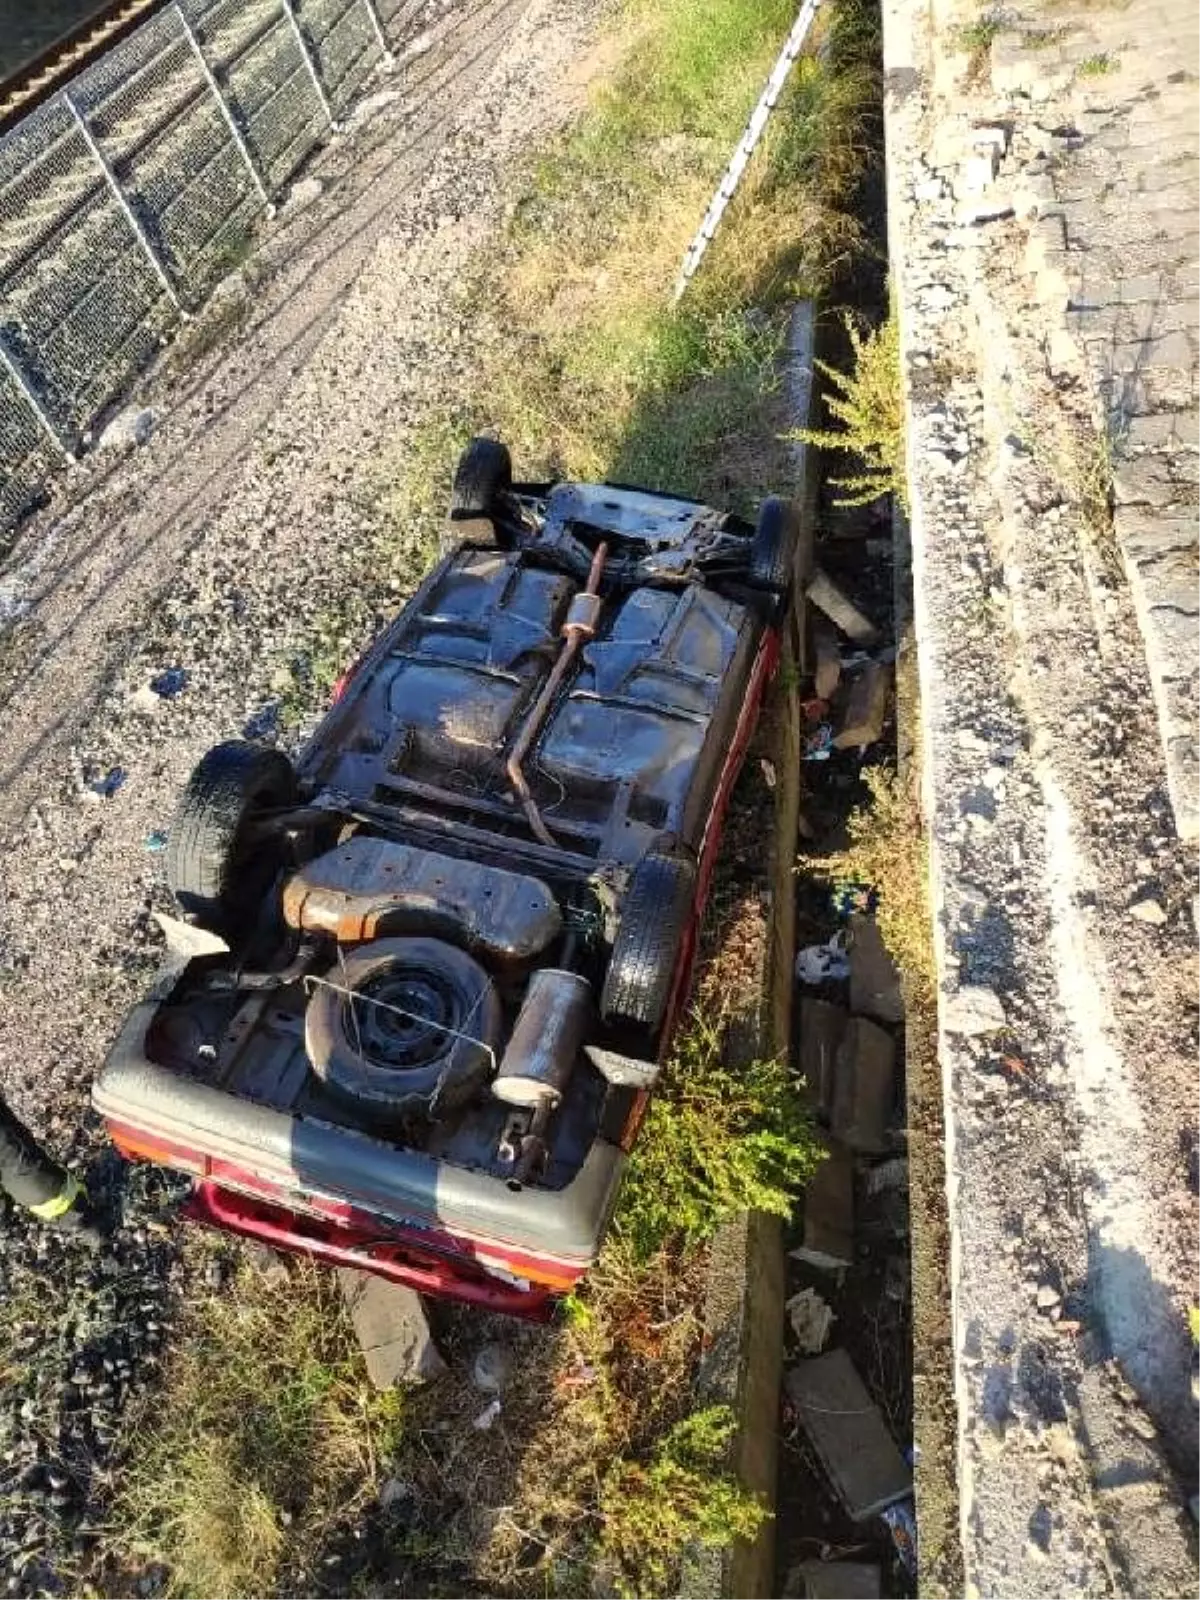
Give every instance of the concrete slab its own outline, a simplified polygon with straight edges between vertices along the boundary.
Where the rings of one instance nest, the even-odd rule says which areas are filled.
[[[871,1399],[848,1354],[842,1349],[798,1363],[786,1375],[786,1390],[843,1506],[855,1521],[864,1521],[911,1492],[911,1474],[880,1412]]]
[[[883,663],[869,662],[858,674],[853,681],[840,729],[833,739],[833,746],[838,749],[864,748],[881,738],[886,720],[891,688],[891,669]]]
[[[888,1149],[887,1126],[893,1110],[895,1094],[895,1044],[892,1036],[866,1018],[851,1017],[837,1056],[830,1124],[835,1135],[854,1151],[878,1154]]]
[[[343,1298],[350,1314],[372,1383],[379,1389],[388,1389],[399,1383],[425,1383],[440,1377],[447,1369],[433,1341],[420,1297],[412,1290],[379,1277],[350,1268],[339,1268],[337,1275]]]
[[[807,590],[810,601],[821,611],[853,642],[868,649],[879,641],[879,631],[822,569],[816,568]]]
[[[826,1117],[831,1114],[837,1054],[842,1042],[849,1019],[847,1011],[842,1007],[820,999],[804,998],[800,1006],[799,1039],[799,1068],[814,1106]]]
[[[793,1258],[822,1270],[842,1270],[852,1265],[854,1258],[854,1161],[844,1147],[831,1141],[827,1146],[827,1154],[804,1192],[802,1243],[789,1252]]]
[[[881,1594],[879,1566],[873,1563],[808,1561],[793,1568],[785,1583],[785,1595],[798,1597],[802,1600],[876,1600]]]
[[[868,1017],[887,1024],[899,1024],[904,1018],[904,1008],[898,972],[873,916],[856,913],[849,918],[850,944],[850,1009],[856,1015]]]

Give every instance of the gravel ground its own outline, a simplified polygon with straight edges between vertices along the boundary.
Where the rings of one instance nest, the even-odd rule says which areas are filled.
[[[461,393],[470,366],[471,312],[456,288],[465,265],[500,224],[509,179],[525,154],[579,108],[587,80],[597,0],[445,0],[427,8],[433,46],[380,84],[350,128],[307,169],[240,278],[186,334],[191,355],[169,350],[135,401],[154,412],[154,433],[141,449],[96,451],[55,492],[55,502],[24,530],[0,577],[4,739],[0,762],[0,827],[5,863],[0,908],[0,1082],[11,1102],[56,1152],[88,1168],[91,1185],[121,1216],[113,1242],[96,1259],[7,1215],[0,1245],[0,1348],[7,1366],[0,1415],[0,1569],[10,1594],[70,1588],[103,1510],[126,1397],[151,1378],[179,1265],[161,1211],[170,1194],[156,1174],[128,1175],[104,1149],[87,1094],[120,1018],[155,966],[160,939],[149,912],[167,905],[160,848],[180,789],[196,759],[217,738],[275,728],[288,661],[318,623],[382,577],[363,568],[388,533],[387,474],[430,405]],[[394,536],[396,599],[413,584],[422,555]]]

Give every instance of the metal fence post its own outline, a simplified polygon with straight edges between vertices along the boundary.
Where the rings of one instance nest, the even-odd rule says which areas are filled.
[[[104,154],[69,92],[64,89],[62,97],[112,193],[167,295],[178,313],[183,314],[181,302],[164,266],[119,184]]]
[[[264,180],[238,125],[232,110],[221,91],[219,84],[204,54],[202,47],[181,6],[177,3],[174,8],[184,34],[194,54],[209,88],[215,99],[237,149],[268,212],[274,211],[273,204]]]
[[[306,43],[292,0],[280,0],[284,14],[289,22],[323,110],[331,128],[336,130],[337,123],[320,78],[316,63]]]
[[[381,49],[385,63],[392,63],[394,59],[394,54],[383,28],[374,0],[361,0]]]
[[[0,363],[24,397],[41,428],[66,461],[74,462],[76,457],[47,413],[21,367],[8,348],[7,339],[0,330]]]

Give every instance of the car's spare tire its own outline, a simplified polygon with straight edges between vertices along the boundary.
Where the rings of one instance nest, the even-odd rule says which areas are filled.
[[[753,592],[758,610],[770,621],[777,621],[785,609],[790,594],[801,531],[800,516],[794,503],[781,497],[770,496],[762,502],[750,548],[746,576],[747,584]]]
[[[282,843],[263,837],[256,825],[268,813],[295,805],[298,784],[290,760],[280,751],[247,741],[229,741],[211,748],[192,772],[170,829],[166,859],[167,884],[182,910],[198,924],[237,945],[247,939],[257,924],[263,899],[283,866]]]
[[[348,955],[314,988],[305,1014],[306,1049],[314,1072],[333,1094],[353,1109],[385,1122],[421,1114],[433,1116],[471,1100],[490,1079],[501,1040],[502,1010],[496,988],[483,968],[459,948],[432,938],[397,938],[371,941]]]
[[[619,925],[602,992],[600,1009],[603,1021],[624,1035],[632,1032],[640,1046],[652,1054],[656,1049],[675,980],[685,933],[694,914],[697,876],[695,860],[679,851],[650,850],[635,867],[621,908]]]

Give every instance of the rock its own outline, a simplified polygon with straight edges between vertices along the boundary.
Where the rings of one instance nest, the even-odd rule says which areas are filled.
[[[1152,897],[1145,897],[1132,904],[1129,908],[1129,914],[1138,920],[1154,926],[1162,926],[1167,920],[1167,913],[1159,901]]]
[[[797,1345],[798,1351],[805,1356],[821,1353],[835,1319],[831,1307],[809,1286],[789,1298],[785,1307]]]
[[[836,1058],[849,1019],[846,1010],[827,1001],[805,997],[800,1004],[799,1031],[799,1068],[812,1101],[825,1116],[831,1112]]]
[[[884,943],[875,918],[869,915],[853,914],[848,921],[851,939],[849,950],[850,972],[850,1007],[853,1014],[869,1017],[888,1024],[898,1024],[905,1018],[898,971]]]
[[[841,1503],[854,1522],[866,1521],[889,1505],[911,1493],[911,1475],[879,1412],[845,1351],[837,1350],[796,1364],[786,1375],[786,1391]]]
[[[119,412],[105,428],[99,437],[96,447],[100,451],[129,449],[144,446],[152,435],[156,421],[155,413],[150,409],[131,406]]]
[[[866,1018],[851,1017],[837,1055],[831,1113],[831,1129],[851,1150],[867,1153],[883,1153],[887,1148],[887,1127],[894,1106],[895,1090],[894,1078],[895,1044],[890,1035]]]
[[[854,1259],[854,1218],[853,1163],[847,1151],[839,1145],[831,1145],[803,1194],[803,1227],[802,1244],[789,1252],[792,1258],[823,1270],[840,1270],[852,1266]]]
[[[822,569],[817,567],[806,591],[812,603],[821,611],[852,641],[867,648],[876,644],[879,638],[878,630],[837,586]]]
[[[300,180],[292,186],[285,203],[288,211],[299,211],[314,203],[324,193],[324,185],[320,179],[310,176]]]
[[[862,749],[878,740],[882,734],[887,714],[891,682],[891,672],[889,667],[879,662],[870,662],[854,680],[840,729],[833,739],[835,749],[857,748]]]
[[[511,1373],[512,1359],[510,1351],[499,1342],[489,1342],[479,1349],[472,1364],[472,1383],[486,1394],[500,1394],[506,1386]]]
[[[1006,1026],[1006,1016],[1002,1002],[994,990],[986,986],[964,984],[943,1003],[943,1024],[947,1032],[972,1037],[998,1031]]]
[[[1051,1284],[1042,1284],[1036,1289],[1036,1303],[1039,1309],[1048,1310],[1052,1307],[1059,1305],[1061,1297],[1058,1291]]]
[[[338,1268],[338,1281],[366,1361],[369,1378],[376,1387],[384,1390],[398,1383],[424,1383],[440,1377],[447,1368],[435,1345],[419,1295],[412,1290],[379,1277],[348,1268]]]

